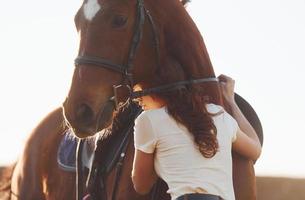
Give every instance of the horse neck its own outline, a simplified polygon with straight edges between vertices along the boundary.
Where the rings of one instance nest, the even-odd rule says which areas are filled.
[[[163,1],[161,0],[157,0],[159,5],[163,5],[161,8],[167,11],[160,14],[160,10],[158,11],[163,21],[159,19],[159,23],[162,23],[162,32],[160,40],[162,45],[161,49],[163,49],[162,56],[165,57],[169,56],[180,64],[186,74],[186,78],[191,79],[211,77],[215,77],[215,73],[203,39],[196,25],[180,1],[174,0]],[[205,83],[202,87],[210,98],[210,102],[223,105],[219,87],[217,83]]]

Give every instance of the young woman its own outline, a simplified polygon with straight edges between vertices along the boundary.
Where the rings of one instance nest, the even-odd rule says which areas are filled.
[[[139,99],[139,103],[142,107],[144,111],[139,115],[135,122],[134,132],[135,146],[135,154],[132,175],[135,190],[140,194],[144,194],[148,193],[159,175],[167,184],[169,188],[168,192],[173,200],[191,199],[202,200],[221,200],[219,199],[231,200],[235,199],[233,187],[232,172],[232,162],[231,149],[251,159],[256,160],[259,156],[261,152],[261,146],[258,138],[253,128],[241,112],[234,100],[234,80],[227,76],[221,74],[218,78],[225,99],[233,112],[233,117],[226,112],[221,106],[209,103],[202,103],[202,98],[190,93],[189,89],[183,89],[176,91],[145,96]],[[145,88],[145,84],[135,86],[135,90],[140,90]]]

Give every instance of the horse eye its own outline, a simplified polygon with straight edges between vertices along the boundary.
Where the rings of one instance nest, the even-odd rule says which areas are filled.
[[[125,25],[127,21],[127,17],[126,17],[122,15],[117,15],[113,18],[112,22],[112,26],[115,28],[119,28]]]

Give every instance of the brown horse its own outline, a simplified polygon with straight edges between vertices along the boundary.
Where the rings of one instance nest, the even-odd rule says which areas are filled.
[[[75,199],[75,173],[62,171],[58,168],[56,157],[59,144],[66,129],[65,122],[74,130],[75,134],[81,138],[94,135],[98,131],[108,127],[112,124],[114,111],[113,100],[113,85],[127,84],[131,85],[144,80],[149,81],[152,76],[158,76],[158,67],[170,67],[174,65],[184,71],[188,79],[195,79],[215,77],[214,71],[201,36],[198,30],[182,4],[179,0],[145,0],[144,6],[142,0],[106,0],[102,1],[92,0],[86,0],[76,14],[75,21],[80,37],[79,57],[76,61],[77,67],[74,73],[70,92],[64,104],[65,119],[62,115],[63,111],[60,107],[48,115],[37,127],[32,133],[26,144],[23,154],[16,165],[12,179],[12,199],[53,199],[60,200]],[[255,199],[255,179],[253,167],[253,162],[234,154],[234,186],[237,200],[250,200]],[[131,141],[127,149],[120,178],[117,187],[116,199],[129,200],[151,199],[149,195],[141,196],[134,191],[130,178],[134,149]],[[200,84],[213,103],[222,104],[221,97],[217,83],[212,82]],[[115,173],[113,169],[106,178],[107,194],[111,194]],[[248,112],[250,118],[252,112]],[[256,122],[255,118],[250,122]],[[169,199],[168,195],[163,199]],[[114,66],[118,70],[113,70]]]
[[[202,38],[196,26],[180,1],[176,0],[151,0],[111,1],[91,1],[85,2],[74,19],[81,38],[78,58],[76,60],[76,66],[70,91],[64,105],[66,119],[78,137],[86,137],[91,136],[111,124],[114,108],[112,101],[114,97],[113,85],[127,85],[131,87],[135,84],[143,81],[148,82],[160,73],[160,68],[169,68],[175,66],[184,71],[187,80],[215,77],[214,71]],[[237,199],[255,199],[255,179],[253,167],[253,162],[234,154],[234,184]],[[214,82],[209,82],[192,86],[203,89],[205,95],[210,97],[211,102],[222,105],[222,100],[218,84]],[[100,6],[92,13],[88,9],[93,2]],[[126,164],[130,169],[131,163]],[[125,162],[132,162],[131,159]]]

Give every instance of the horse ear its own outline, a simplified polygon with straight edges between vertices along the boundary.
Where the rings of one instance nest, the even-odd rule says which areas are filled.
[[[192,0],[181,0],[181,2],[185,7],[187,4],[188,3]]]

